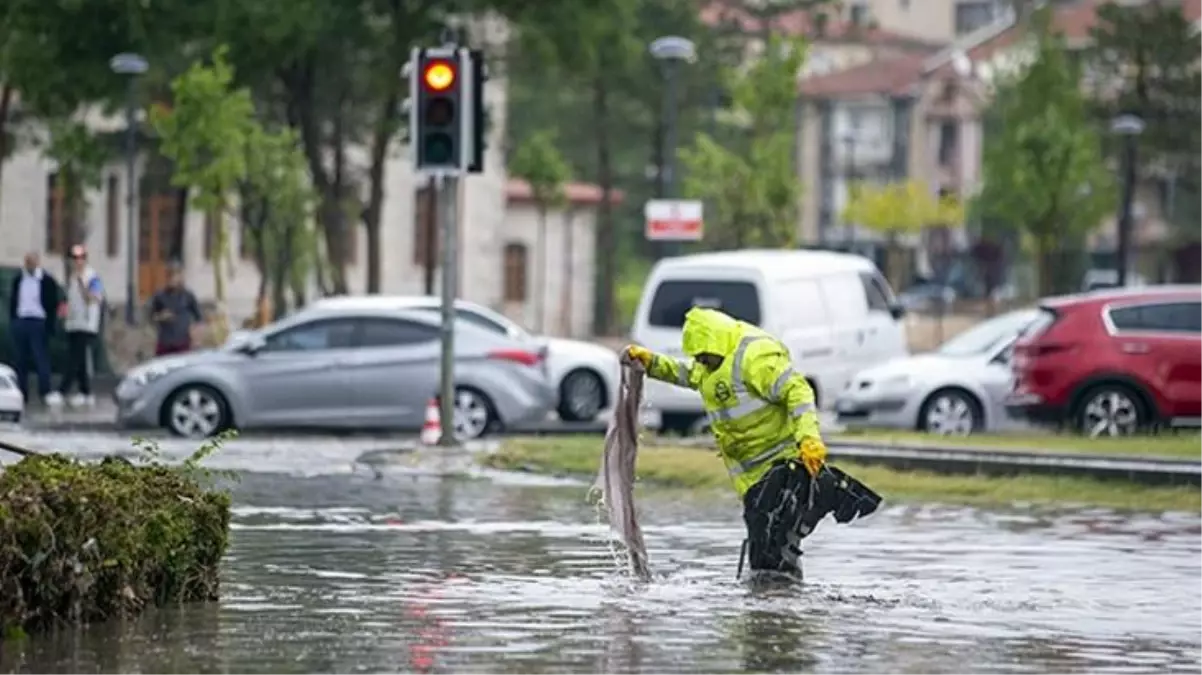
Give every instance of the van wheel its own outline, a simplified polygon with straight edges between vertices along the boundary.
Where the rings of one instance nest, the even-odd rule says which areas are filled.
[[[982,406],[975,396],[960,389],[942,389],[931,394],[920,408],[918,424],[919,429],[927,433],[939,435],[966,436],[981,430],[984,425]]]
[[[1138,394],[1128,387],[1120,384],[1103,384],[1087,391],[1082,398],[1075,415],[1076,425],[1079,431],[1091,438],[1123,436],[1130,435],[1147,426],[1150,417]]]

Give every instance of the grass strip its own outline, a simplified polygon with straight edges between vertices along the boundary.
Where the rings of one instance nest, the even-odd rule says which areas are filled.
[[[1164,433],[1155,435],[1141,435],[1117,438],[1104,438],[1092,439],[1074,434],[1059,434],[1047,432],[1021,432],[1009,434],[974,435],[966,437],[934,435],[915,431],[887,430],[854,430],[824,435],[830,440],[904,446],[943,446],[990,450],[1109,455],[1145,458],[1202,459],[1202,436],[1193,432]]]
[[[926,501],[978,505],[1001,505],[1021,503],[1094,506],[1137,511],[1199,511],[1202,507],[1202,492],[1193,487],[1152,487],[1115,480],[1027,475],[1000,477],[976,475],[946,475],[923,471],[900,471],[884,467],[838,462],[839,467],[855,476],[891,501]],[[481,462],[492,468],[552,475],[592,477],[598,469],[602,445],[600,438],[571,438],[565,437],[519,438],[505,439],[497,452],[481,456]],[[712,449],[645,445],[640,450],[637,467],[638,480],[649,485],[696,490],[731,489],[724,466]]]

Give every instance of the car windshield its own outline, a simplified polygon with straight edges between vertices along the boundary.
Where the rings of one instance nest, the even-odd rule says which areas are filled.
[[[937,353],[946,356],[968,356],[986,353],[1013,339],[1029,324],[1033,321],[1037,314],[1036,310],[1026,309],[1005,314],[977,325],[945,342],[937,349]]]

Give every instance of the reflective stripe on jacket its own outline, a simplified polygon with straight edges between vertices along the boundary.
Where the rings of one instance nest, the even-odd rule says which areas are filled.
[[[700,394],[722,458],[740,498],[765,474],[775,458],[797,455],[799,442],[807,436],[820,437],[812,389],[804,377],[793,368],[788,351],[780,342],[756,326],[738,321],[716,310],[694,308],[687,313],[682,342],[687,358],[676,359],[660,354],[654,354],[648,373],[653,378],[697,390]],[[703,352],[723,356],[723,363],[712,372],[692,358]]]

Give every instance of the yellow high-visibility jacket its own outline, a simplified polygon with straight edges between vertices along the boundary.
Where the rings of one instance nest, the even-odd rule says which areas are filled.
[[[793,368],[787,348],[765,331],[713,309],[693,308],[687,313],[683,329],[682,346],[687,358],[677,359],[654,353],[647,374],[662,381],[697,390],[700,394],[722,458],[740,498],[766,473],[775,459],[797,456],[800,442],[807,437],[820,438],[813,391],[806,379]],[[702,352],[724,356],[722,364],[712,372],[693,358]]]

